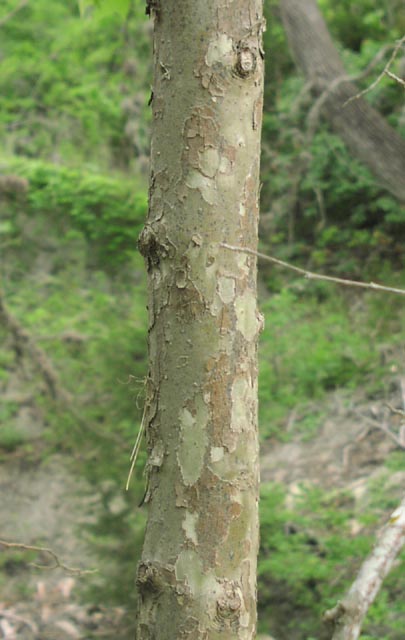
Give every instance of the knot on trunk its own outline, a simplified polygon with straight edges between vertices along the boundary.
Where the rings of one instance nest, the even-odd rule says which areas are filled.
[[[175,586],[174,569],[171,565],[164,566],[156,562],[146,561],[141,561],[138,566],[136,582],[140,592],[144,594],[147,592],[156,594],[157,595],[169,587]]]
[[[232,628],[238,626],[242,605],[242,597],[241,590],[238,584],[232,581],[227,581],[223,586],[223,594],[217,599],[216,614],[217,620],[221,626],[230,627]]]
[[[167,256],[169,252],[169,244],[160,240],[155,230],[148,223],[142,231],[138,239],[138,247],[140,252],[147,261],[149,270],[154,266],[158,266],[161,259]]]
[[[250,76],[255,72],[257,59],[256,53],[245,43],[239,43],[237,50],[237,61],[235,67],[236,74],[242,78],[246,78]]]

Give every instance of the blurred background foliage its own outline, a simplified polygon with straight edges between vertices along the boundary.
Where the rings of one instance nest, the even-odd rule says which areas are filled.
[[[103,562],[110,557],[102,578],[88,585],[86,597],[134,608],[134,565],[140,552],[145,513],[134,506],[142,500],[144,451],[140,457],[129,494],[124,492],[130,450],[139,426],[147,368],[146,349],[145,275],[135,242],[146,216],[150,114],[148,103],[152,80],[151,23],[145,16],[144,2],[132,1],[126,21],[117,15],[80,19],[76,0],[33,0],[0,26],[0,237],[2,287],[8,307],[51,358],[63,384],[75,398],[75,413],[59,406],[38,387],[36,401],[43,414],[45,429],[41,444],[16,436],[13,429],[14,404],[8,403],[1,413],[0,458],[15,450],[36,464],[56,450],[65,454],[71,467],[97,489],[103,514],[85,533]],[[321,121],[310,140],[306,133],[311,99],[292,61],[280,19],[278,0],[266,0],[266,72],[262,159],[261,250],[304,267],[353,278],[372,279],[404,287],[403,262],[405,211],[397,201],[377,185],[371,173],[350,155],[342,141]],[[369,398],[384,398],[390,369],[404,367],[398,356],[405,339],[405,317],[400,300],[341,291],[323,283],[309,283],[265,263],[260,272],[261,307],[267,321],[261,344],[260,403],[260,430],[264,448],[300,434],[309,439],[317,433],[325,408],[322,400],[333,390],[361,387]],[[355,539],[344,534],[354,510],[351,502],[315,489],[304,492],[293,514],[287,509],[282,486],[263,485],[262,514],[262,550],[259,563],[261,628],[268,631],[275,619],[280,640],[321,638],[319,613],[334,603],[353,575],[352,560],[370,548],[372,527]],[[405,31],[405,12],[402,0],[371,0],[318,1],[349,73],[361,72],[383,46],[394,43]],[[403,638],[399,621],[404,612],[405,577],[397,570],[370,614],[363,640]],[[403,90],[386,78],[366,97],[398,131],[405,133]],[[18,366],[17,356],[5,347],[0,354],[2,388]],[[300,408],[292,433],[284,428],[291,411]],[[2,0],[0,19],[15,8],[15,0]],[[401,76],[405,59],[402,53],[391,70]],[[383,68],[385,61],[359,87],[365,88]],[[381,514],[380,504],[367,514],[375,523]],[[282,636],[286,615],[292,623]],[[1,339],[8,340],[5,328],[0,327]],[[75,417],[78,411],[83,419],[79,426]]]

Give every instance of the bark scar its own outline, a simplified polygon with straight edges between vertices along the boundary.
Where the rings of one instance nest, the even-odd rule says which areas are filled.
[[[243,42],[239,42],[237,49],[237,60],[235,70],[238,75],[243,78],[247,78],[255,73],[257,62],[257,57],[252,47],[247,44]]]

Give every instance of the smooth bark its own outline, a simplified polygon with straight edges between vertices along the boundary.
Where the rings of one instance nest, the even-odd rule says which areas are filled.
[[[315,0],[281,0],[281,13],[283,22],[294,59],[305,75],[315,96],[322,96],[321,113],[345,142],[351,153],[363,162],[371,170],[377,181],[400,201],[405,203],[405,141],[384,119],[378,112],[369,105],[363,97],[354,100],[344,106],[348,99],[356,95],[359,91],[351,82],[347,81],[347,74]]]
[[[147,531],[136,580],[140,596],[136,638],[140,640],[242,640],[254,638],[256,617],[256,563],[258,540],[257,339],[261,324],[256,305],[256,256],[225,250],[223,242],[255,249],[257,245],[259,167],[263,66],[261,40],[263,25],[261,0],[166,0],[158,4],[155,0],[148,5],[154,20],[154,83],[149,216],[139,244],[146,261],[149,287],[149,347],[150,367],[146,405],[146,429],[148,454],[146,502],[149,508]]]

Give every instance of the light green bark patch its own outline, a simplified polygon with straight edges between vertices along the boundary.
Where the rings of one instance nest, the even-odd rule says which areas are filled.
[[[213,206],[216,203],[217,197],[216,185],[212,178],[210,178],[197,171],[190,171],[186,179],[186,183],[189,188],[199,190],[204,201]]]
[[[223,33],[219,35],[217,39],[211,41],[209,45],[206,57],[206,62],[208,66],[212,66],[213,64],[221,62],[224,64],[231,64],[233,59],[233,40]]]
[[[224,448],[222,447],[212,447],[210,452],[211,462],[216,463],[222,460],[224,456]]]
[[[189,587],[194,597],[203,598],[207,600],[207,605],[210,601],[211,604],[216,602],[216,598],[220,596],[221,592],[221,588],[212,572],[204,573],[202,560],[196,552],[192,550],[183,550],[178,557],[175,566],[175,576],[178,581],[185,581]],[[209,610],[205,612],[209,615]]]
[[[236,431],[241,432],[249,427],[249,400],[251,396],[251,390],[247,381],[246,378],[236,378],[232,386],[232,420],[231,418],[232,429]]]
[[[232,457],[223,455],[222,458],[215,460],[212,459],[212,450],[211,452],[211,463],[210,467],[212,471],[216,476],[222,480],[232,482],[234,479],[234,471],[232,461]],[[233,448],[235,450],[236,448],[236,444]],[[232,449],[229,446],[228,449]]]
[[[245,339],[249,341],[254,339],[257,334],[258,328],[256,313],[256,300],[252,291],[246,290],[235,302],[237,322],[237,329],[241,332]]]
[[[248,256],[243,254],[244,253],[240,253],[237,257],[237,263],[240,270],[247,275],[249,272]]]
[[[165,454],[164,445],[161,440],[157,440],[156,444],[154,446],[149,458],[149,464],[159,468],[163,464],[164,454]]]
[[[201,151],[199,155],[199,166],[202,173],[206,176],[212,178],[215,176],[218,171],[220,164],[220,158],[219,151],[213,147],[209,147]]]
[[[181,434],[181,441],[178,451],[177,456],[183,479],[185,484],[189,486],[194,484],[199,478],[203,467],[203,463],[207,440],[206,427],[208,419],[208,410],[202,398],[201,401],[197,403],[195,416],[187,408],[183,408],[179,415],[179,419]]]
[[[187,538],[189,539],[197,546],[198,542],[198,538],[196,530],[196,526],[198,519],[198,514],[187,511],[183,520],[182,527],[184,531]]]
[[[201,588],[204,578],[202,561],[197,553],[191,550],[183,550],[178,557],[175,566],[175,573],[177,581],[186,581],[193,594],[201,593]]]
[[[224,156],[220,158],[220,164],[219,169],[220,173],[229,174],[232,172],[232,164],[229,159]]]
[[[226,304],[230,303],[234,300],[235,296],[235,280],[231,278],[225,277],[220,277],[218,280],[218,294],[222,301]]]
[[[232,111],[228,116],[227,120],[224,124],[222,131],[225,139],[228,145],[237,149],[244,149],[246,146],[246,139],[242,132],[240,128],[233,125],[234,119],[236,117],[240,118],[240,112],[243,107],[239,103]]]

